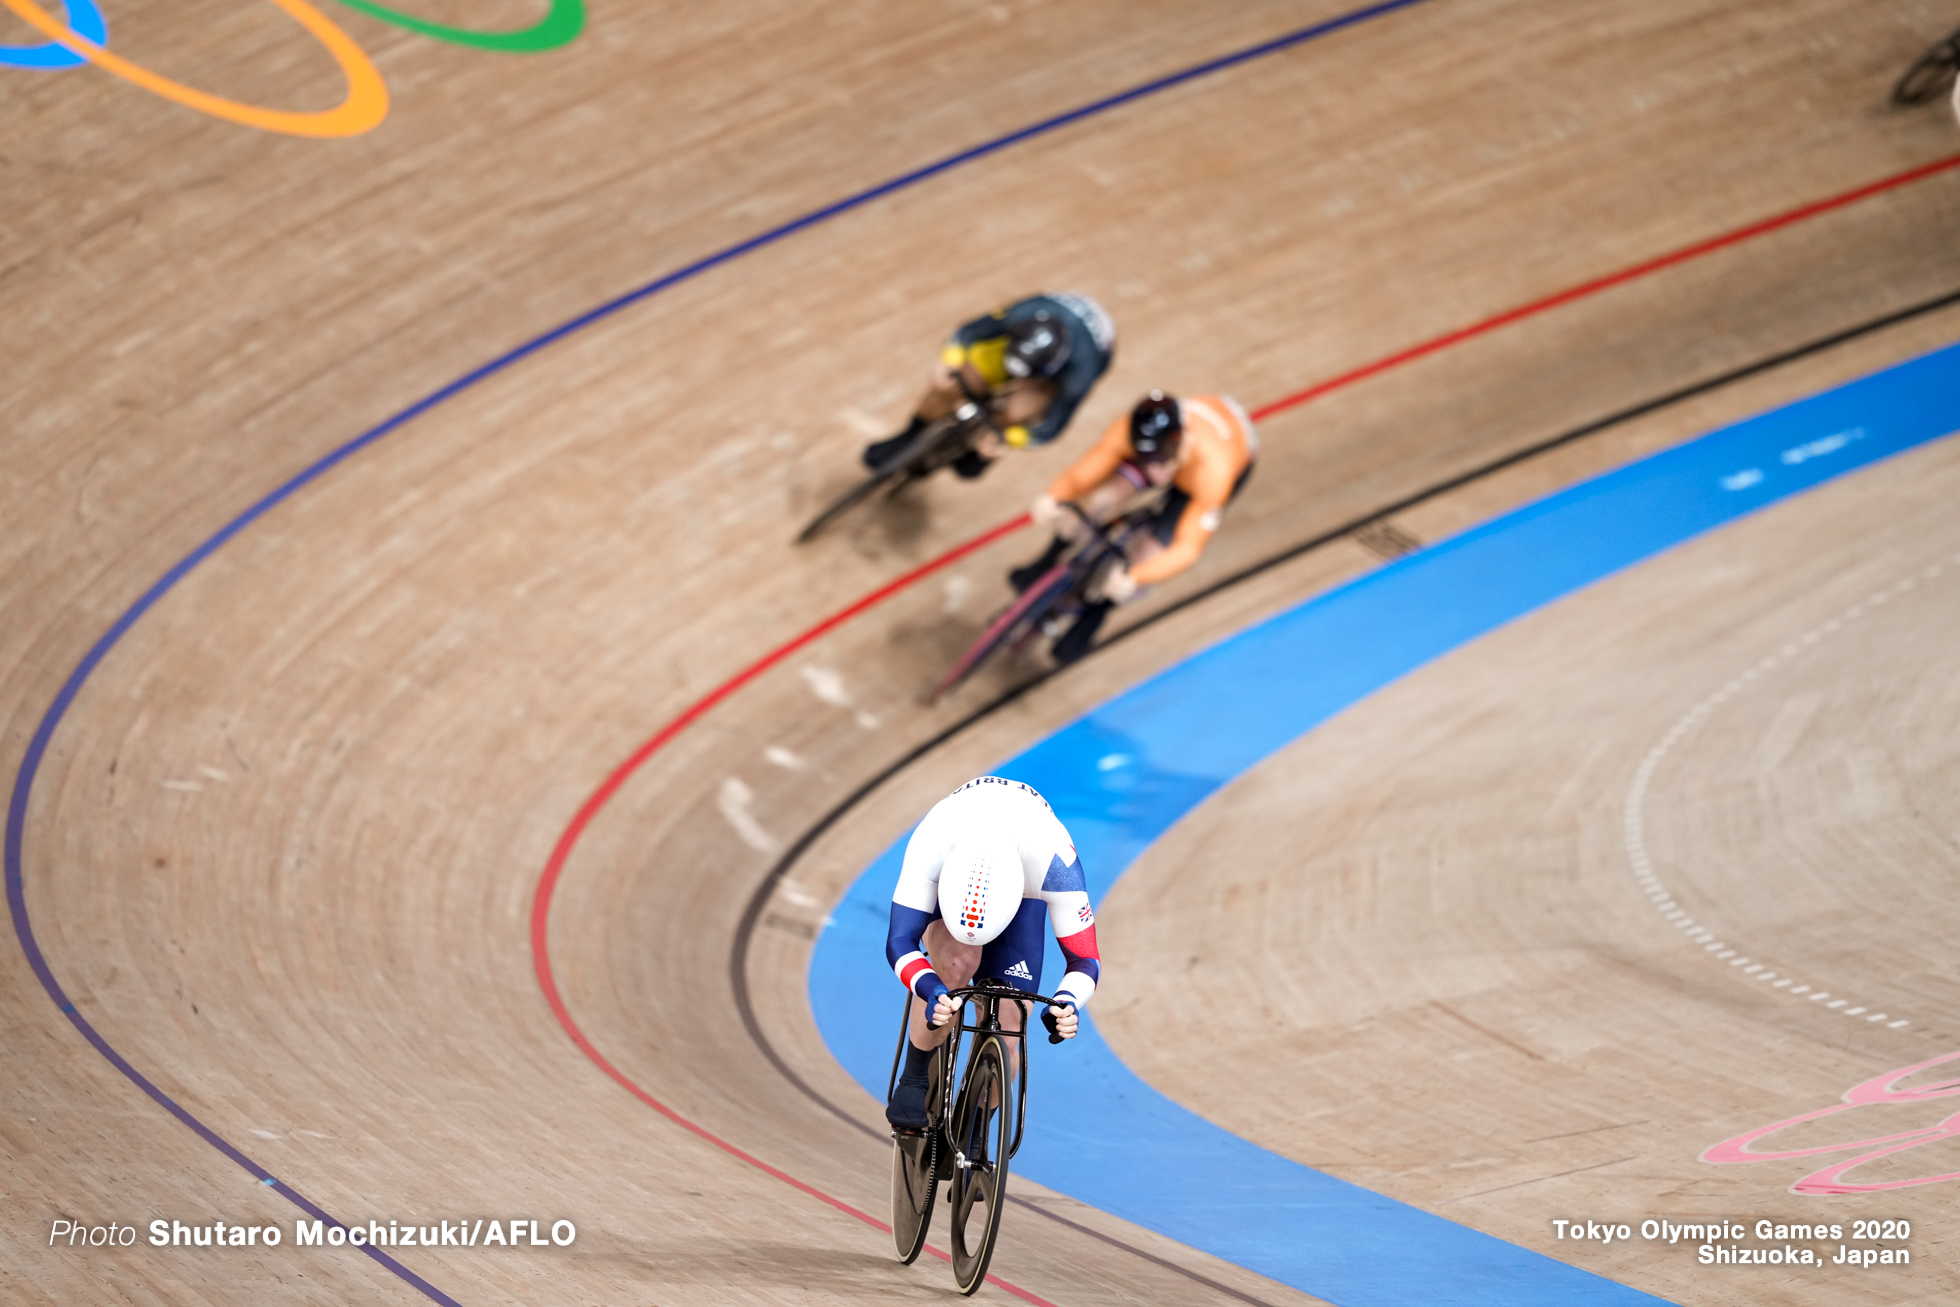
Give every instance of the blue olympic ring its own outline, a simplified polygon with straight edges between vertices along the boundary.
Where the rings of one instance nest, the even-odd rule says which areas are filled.
[[[88,60],[54,41],[32,46],[0,46],[0,66],[46,69],[60,69],[84,65]],[[107,28],[103,15],[92,0],[67,0],[65,7],[70,29],[76,34],[99,46],[107,45]]]

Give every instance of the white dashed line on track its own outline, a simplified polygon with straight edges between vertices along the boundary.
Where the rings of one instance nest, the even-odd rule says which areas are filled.
[[[944,585],[943,613],[950,615],[959,613],[974,593],[975,585],[971,578],[962,574],[954,574],[946,578]]]
[[[750,810],[754,797],[753,790],[738,778],[730,776],[723,781],[717,796],[717,807],[737,836],[751,848],[766,855],[773,856],[781,852],[784,843],[765,830]]]
[[[1630,786],[1623,812],[1624,844],[1637,883],[1664,919],[1717,959],[1727,959],[1736,974],[1792,997],[1819,1004],[1822,1008],[1895,1030],[1905,1028],[1910,1022],[1870,1008],[1801,983],[1750,958],[1693,919],[1677,902],[1655,873],[1645,839],[1644,824],[1646,801],[1656,770],[1672,749],[1702,724],[1713,710],[1750,686],[1756,680],[1806,652],[1872,610],[1914,590],[1921,582],[1939,579],[1950,565],[1960,564],[1960,553],[1944,562],[1931,564],[1828,620],[1749,667],[1687,711],[1645,755]]]

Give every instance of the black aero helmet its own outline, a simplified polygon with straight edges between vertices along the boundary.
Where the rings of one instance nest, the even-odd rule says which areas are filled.
[[[1176,458],[1179,449],[1183,427],[1181,408],[1178,401],[1161,391],[1153,390],[1135,406],[1131,414],[1129,428],[1131,449],[1144,463],[1154,463]]]
[[[1067,328],[1053,312],[1043,309],[1024,319],[1008,324],[1006,333],[1009,340],[1002,360],[1006,371],[1015,378],[1051,378],[1061,371],[1070,352]]]

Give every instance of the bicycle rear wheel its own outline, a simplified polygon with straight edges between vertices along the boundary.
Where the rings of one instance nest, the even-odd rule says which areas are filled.
[[[941,1058],[936,1054],[929,1064],[926,1106],[930,1125],[922,1135],[895,1134],[891,1203],[891,1220],[896,1252],[903,1265],[916,1261],[927,1236],[945,1150],[943,1125],[945,1082]]]
[[[1032,629],[1067,592],[1073,583],[1071,564],[1065,561],[1058,564],[1040,578],[995,618],[934,688],[931,697],[935,701],[962,683],[991,655]]]
[[[996,1241],[1004,1205],[1015,1101],[1007,1071],[1008,1062],[1001,1037],[989,1034],[977,1043],[970,1058],[954,1116],[954,1136],[947,1160],[951,1175],[949,1199],[951,1258],[958,1290],[969,1297],[982,1286]]]
[[[934,1129],[920,1135],[896,1135],[894,1141],[891,1205],[891,1219],[896,1253],[902,1264],[910,1265],[917,1258],[926,1240],[936,1193],[939,1130]]]
[[[1936,98],[1954,81],[1956,70],[1960,70],[1960,31],[1927,50],[1906,72],[1895,85],[1892,92],[1892,102],[1899,106],[1911,106],[1926,103]]]

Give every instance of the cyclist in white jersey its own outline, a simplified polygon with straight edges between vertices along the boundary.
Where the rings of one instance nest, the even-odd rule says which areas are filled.
[[[966,783],[930,810],[910,837],[892,902],[886,955],[900,982],[914,993],[904,1067],[887,1110],[887,1119],[899,1130],[925,1129],[927,1076],[931,1053],[945,1040],[958,1009],[947,993],[988,976],[1025,991],[1039,992],[1044,948],[1043,917],[1051,924],[1068,967],[1054,994],[1070,1006],[1044,1009],[1043,1019],[1053,1033],[1071,1039],[1078,1030],[1077,1011],[1094,993],[1100,974],[1093,912],[1072,838],[1038,792],[1023,783],[988,775]],[[1019,1007],[1009,1003],[1002,1015],[1008,1029],[1020,1029]]]

